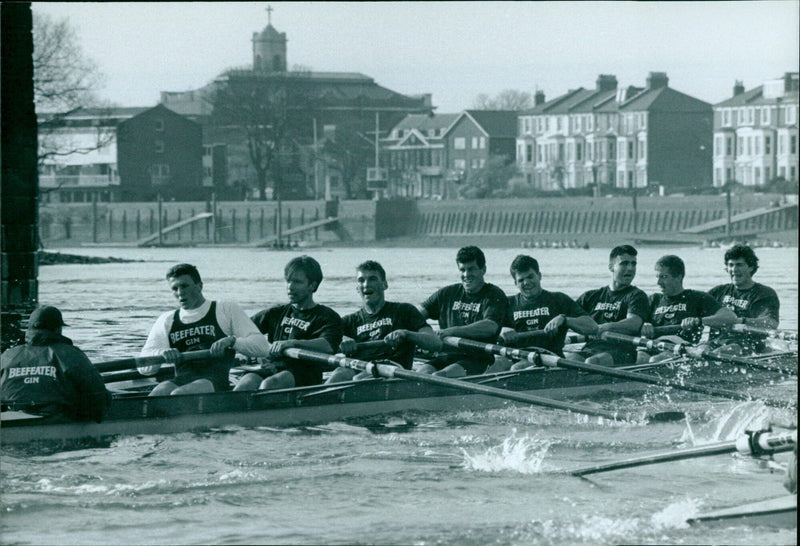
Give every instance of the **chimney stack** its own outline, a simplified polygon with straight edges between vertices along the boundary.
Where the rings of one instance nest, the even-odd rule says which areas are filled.
[[[733,95],[736,96],[741,94],[745,92],[745,88],[741,80],[736,80],[733,89]]]
[[[617,89],[617,80],[615,75],[604,74],[600,74],[596,81],[596,91],[611,91]]]
[[[537,106],[544,103],[545,101],[545,95],[544,91],[538,90],[535,92],[534,99],[534,105]]]
[[[668,86],[668,78],[666,72],[650,72],[650,73],[647,79],[647,88],[652,89],[656,89]]]

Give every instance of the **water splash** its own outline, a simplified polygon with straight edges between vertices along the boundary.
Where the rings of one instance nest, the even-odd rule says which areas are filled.
[[[498,446],[491,447],[484,452],[471,454],[462,449],[464,460],[463,465],[464,469],[486,472],[512,471],[524,474],[537,474],[542,472],[542,464],[549,448],[553,444],[552,440],[546,439],[534,438],[527,435],[517,438],[515,428],[511,437],[507,438]]]
[[[702,502],[696,499],[688,498],[683,500],[671,503],[662,510],[656,513],[651,516],[651,522],[655,531],[670,529],[680,529],[689,527],[687,520],[692,518],[699,514],[700,509]]]

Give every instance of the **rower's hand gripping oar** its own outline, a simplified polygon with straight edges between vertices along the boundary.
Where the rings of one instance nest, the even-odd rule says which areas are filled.
[[[570,471],[568,473],[575,476],[579,476],[652,464],[737,452],[755,457],[792,450],[797,443],[797,431],[779,434],[770,434],[769,429],[759,431],[747,431],[745,435],[733,441],[724,442],[676,451],[665,452],[641,456],[624,460],[590,466]]]
[[[599,336],[601,340],[623,343],[629,343],[639,347],[661,351],[671,352],[676,355],[685,354],[694,358],[720,361],[772,371],[778,371],[790,375],[797,375],[797,371],[784,367],[761,363],[748,358],[732,355],[722,354],[688,344],[675,343],[665,340],[656,340],[635,336],[630,336],[614,332],[604,332]]]
[[[576,413],[602,417],[613,421],[618,419],[617,414],[587,407],[528,394],[455,379],[421,373],[390,365],[370,362],[338,355],[325,354],[297,348],[288,348],[283,350],[283,355],[287,357],[338,366],[371,373],[377,377],[392,378],[399,378],[437,385],[454,389],[547,407],[571,411]]]
[[[513,348],[455,337],[444,337],[443,343],[454,348],[475,350],[503,356],[510,359],[519,360],[525,360],[534,364],[580,370],[608,376],[622,378],[682,390],[738,400],[751,401],[752,397],[740,392],[688,383],[616,368],[567,359],[553,355]],[[786,402],[776,401],[765,399],[764,404],[779,407],[786,407]]]

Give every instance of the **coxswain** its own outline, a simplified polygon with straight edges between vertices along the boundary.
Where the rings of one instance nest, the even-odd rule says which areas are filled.
[[[65,324],[60,310],[52,306],[42,306],[33,311],[29,319],[24,344],[9,348],[0,357],[0,395],[4,409],[20,411],[44,417],[53,422],[84,421],[101,422],[112,400],[101,376],[85,354],[68,338],[62,335],[62,329]]]

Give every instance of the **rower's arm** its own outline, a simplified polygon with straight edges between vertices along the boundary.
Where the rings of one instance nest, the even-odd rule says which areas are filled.
[[[598,325],[592,317],[587,315],[575,317],[565,317],[568,328],[578,333],[585,335],[596,335],[598,332]]]
[[[725,306],[721,306],[718,311],[713,314],[706,317],[702,317],[702,324],[714,328],[722,328],[730,326],[738,322],[738,319],[733,311],[729,308]]]
[[[626,318],[619,321],[605,323],[598,325],[598,334],[608,331],[637,336],[639,334],[643,322],[642,318],[637,315],[630,314]]]
[[[384,339],[389,340],[393,337],[398,337],[406,340],[423,349],[433,352],[437,352],[441,350],[442,346],[442,341],[434,332],[430,326],[426,325],[415,332],[407,329],[396,330],[392,332]]]
[[[440,330],[438,334],[440,338],[448,336],[484,339],[490,337],[497,336],[500,327],[498,323],[489,319],[483,319],[464,326],[455,326]]]
[[[762,328],[773,329],[777,328],[779,323],[778,321],[768,315],[761,315],[761,316],[750,318],[744,318],[746,317],[738,318],[737,316],[736,322],[739,323]]]

